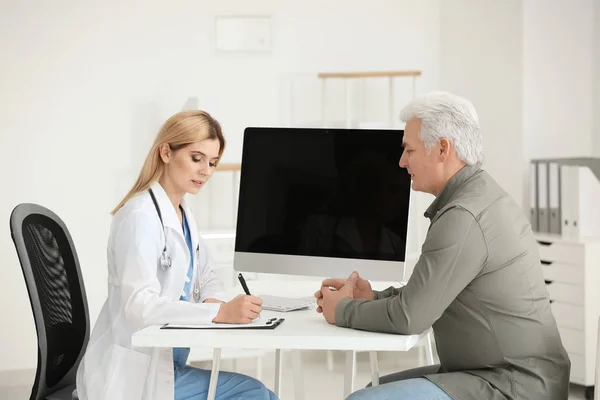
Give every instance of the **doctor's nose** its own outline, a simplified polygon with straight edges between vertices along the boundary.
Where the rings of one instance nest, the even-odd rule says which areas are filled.
[[[212,171],[210,165],[206,164],[202,164],[198,170],[198,174],[204,177],[207,177],[211,175]]]
[[[208,177],[210,174],[209,170],[203,168],[198,171],[198,174],[203,177]]]

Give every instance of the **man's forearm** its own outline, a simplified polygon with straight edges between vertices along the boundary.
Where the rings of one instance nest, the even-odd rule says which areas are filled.
[[[413,318],[409,317],[409,313],[400,295],[374,300],[364,300],[347,298],[343,299],[337,304],[335,316],[335,322],[337,326],[369,331],[399,334],[419,334],[432,325],[428,324],[428,318],[424,315],[413,315]]]
[[[409,322],[402,313],[398,313],[390,314],[389,306],[391,302],[397,301],[397,297],[391,297],[373,300],[343,299],[337,304],[335,316],[335,322],[337,326],[369,331],[402,334],[411,334]]]
[[[375,300],[387,298],[392,297],[397,295],[402,291],[403,287],[397,288],[392,287],[394,286],[390,286],[390,287],[382,291],[373,291],[373,292],[375,296]]]

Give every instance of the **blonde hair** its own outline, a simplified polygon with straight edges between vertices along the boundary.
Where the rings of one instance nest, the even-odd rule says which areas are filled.
[[[219,158],[221,157],[225,147],[225,142],[219,122],[206,112],[198,110],[180,112],[172,116],[164,123],[157,136],[144,163],[137,180],[134,185],[124,198],[111,213],[113,215],[129,201],[133,197],[137,194],[150,188],[152,184],[160,179],[164,170],[164,163],[160,155],[160,149],[164,144],[168,144],[172,151],[176,151],[192,143],[208,139],[219,140],[220,145],[219,154]]]

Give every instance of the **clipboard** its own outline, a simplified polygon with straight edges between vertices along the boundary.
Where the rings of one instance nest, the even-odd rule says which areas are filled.
[[[270,318],[265,320],[257,319],[247,324],[228,324],[218,323],[189,325],[173,324],[165,324],[159,329],[204,329],[202,330],[211,329],[236,329],[240,330],[257,329],[273,330],[283,323],[285,319],[283,318]]]

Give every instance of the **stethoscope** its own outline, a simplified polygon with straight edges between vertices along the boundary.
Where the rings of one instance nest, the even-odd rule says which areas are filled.
[[[159,267],[164,270],[172,266],[172,260],[167,249],[167,242],[166,233],[159,205],[151,188],[148,190],[150,194],[161,223],[163,230],[163,234],[165,242],[164,247],[161,254],[159,258]],[[195,254],[197,261],[199,258],[199,245],[198,243]]]

